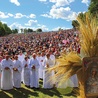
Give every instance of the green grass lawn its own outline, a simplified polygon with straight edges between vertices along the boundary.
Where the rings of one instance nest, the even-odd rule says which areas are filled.
[[[43,89],[42,86],[42,81],[40,81],[40,89],[33,89],[25,87],[22,83],[22,88],[20,89],[14,89],[7,91],[2,91],[1,89],[0,94],[0,98],[77,98],[73,95],[75,94],[71,92],[74,90],[71,88],[62,89],[60,88],[54,88],[49,90],[47,89]]]

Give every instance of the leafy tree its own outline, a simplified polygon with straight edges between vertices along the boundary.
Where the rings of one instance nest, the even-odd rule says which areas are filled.
[[[97,16],[98,18],[98,0],[91,0],[90,4],[88,8],[89,12],[91,13],[92,17],[96,17]]]
[[[28,28],[28,32],[33,32],[33,29]]]
[[[3,26],[5,30],[6,35],[13,33],[12,32],[12,30],[6,25],[8,24],[3,24]]]
[[[12,32],[14,34],[18,33],[18,29],[13,29]]]
[[[23,28],[19,29],[21,30],[21,34],[22,32],[23,34],[24,30]]]
[[[73,20],[72,23],[72,25],[75,30],[78,29],[79,29],[79,24],[77,20]]]
[[[39,28],[35,31],[38,32],[42,32],[42,29]]]
[[[6,33],[4,28],[2,22],[0,22],[0,36],[4,36]]]
[[[29,31],[25,28],[24,31],[25,34]]]

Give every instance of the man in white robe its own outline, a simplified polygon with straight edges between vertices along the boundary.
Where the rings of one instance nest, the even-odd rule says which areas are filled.
[[[39,73],[39,78],[42,79],[43,79],[43,72],[45,64],[44,62],[45,60],[45,56],[43,52],[41,54],[40,64]]]
[[[1,78],[1,89],[4,90],[9,90],[13,88],[12,77],[12,71],[13,63],[11,59],[9,59],[9,55],[7,55],[6,54],[5,59],[4,58],[1,62],[2,73]]]
[[[33,53],[33,57],[30,61],[30,65],[29,63],[30,69],[30,87],[33,88],[34,87],[35,88],[39,88],[39,65],[40,67],[38,60],[36,59],[36,55],[37,54]]]
[[[51,61],[50,54],[47,54],[44,62],[45,64],[45,68],[43,72],[43,88],[47,89],[46,88],[48,89],[53,88],[54,84],[54,79],[52,79],[52,78],[54,71],[50,72],[49,73],[48,68],[52,67],[53,65],[54,67],[54,63],[52,59]]]
[[[18,60],[18,56],[16,54],[15,56],[15,60],[12,62],[14,63],[13,68],[13,86],[16,88],[21,88],[21,75],[22,67],[22,63]]]
[[[39,78],[42,79],[43,79],[43,76],[44,64],[45,57],[42,51],[39,61],[40,66],[39,69]]]
[[[21,63],[23,62],[25,55],[21,52],[23,51],[20,51],[18,56],[18,60],[22,62]],[[22,68],[21,75],[21,82],[23,82],[23,70]]]
[[[24,60],[23,61],[23,82],[25,85],[25,86],[29,87],[30,85],[30,74],[29,61],[28,57],[26,56]]]
[[[52,51],[49,52],[50,56],[50,59],[53,60],[54,66],[55,64],[55,59],[56,61],[55,56]]]

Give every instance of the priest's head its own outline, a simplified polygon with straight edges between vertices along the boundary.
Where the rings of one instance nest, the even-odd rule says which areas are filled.
[[[7,53],[5,56],[6,61],[7,60],[9,60],[9,56],[10,57]]]
[[[36,53],[33,53],[32,57],[35,59],[36,59]]]
[[[18,60],[18,55],[15,55],[14,59],[15,57],[15,60]]]

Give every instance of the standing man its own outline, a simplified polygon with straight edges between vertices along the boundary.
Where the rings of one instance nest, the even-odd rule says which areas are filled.
[[[43,79],[43,75],[44,65],[45,56],[43,52],[41,54],[40,63],[39,74],[39,78],[42,79]]]
[[[50,54],[48,54],[50,53],[46,54],[46,57],[44,62],[45,66],[44,65],[45,69],[43,71],[43,88],[48,89],[53,88],[54,84],[54,79],[52,79],[53,74],[54,76],[54,71],[49,71],[48,69],[52,67],[53,65],[54,67],[54,63],[52,59],[51,61]]]
[[[30,65],[29,63],[30,67],[30,87],[33,88],[34,87],[35,88],[39,88],[39,65],[40,67],[38,60],[36,59],[36,55],[37,54],[33,53],[33,57],[30,61]]]
[[[22,62],[20,63],[22,63],[25,57],[25,56],[22,51],[23,50],[19,51],[18,60]],[[21,75],[21,82],[23,82],[23,70],[22,68]]]
[[[8,54],[6,54],[5,59],[4,58],[1,62],[2,73],[1,78],[1,89],[5,90],[9,90],[13,88],[12,77],[12,71],[13,63],[11,59],[10,59]]]
[[[13,68],[13,86],[16,88],[20,88],[21,86],[21,75],[22,67],[22,63],[18,60],[18,56],[16,54],[14,58],[16,59],[12,62],[14,63]]]
[[[25,59],[23,61],[23,82],[25,85],[25,86],[29,87],[30,85],[30,71],[29,64],[29,60],[27,56],[25,56]]]

